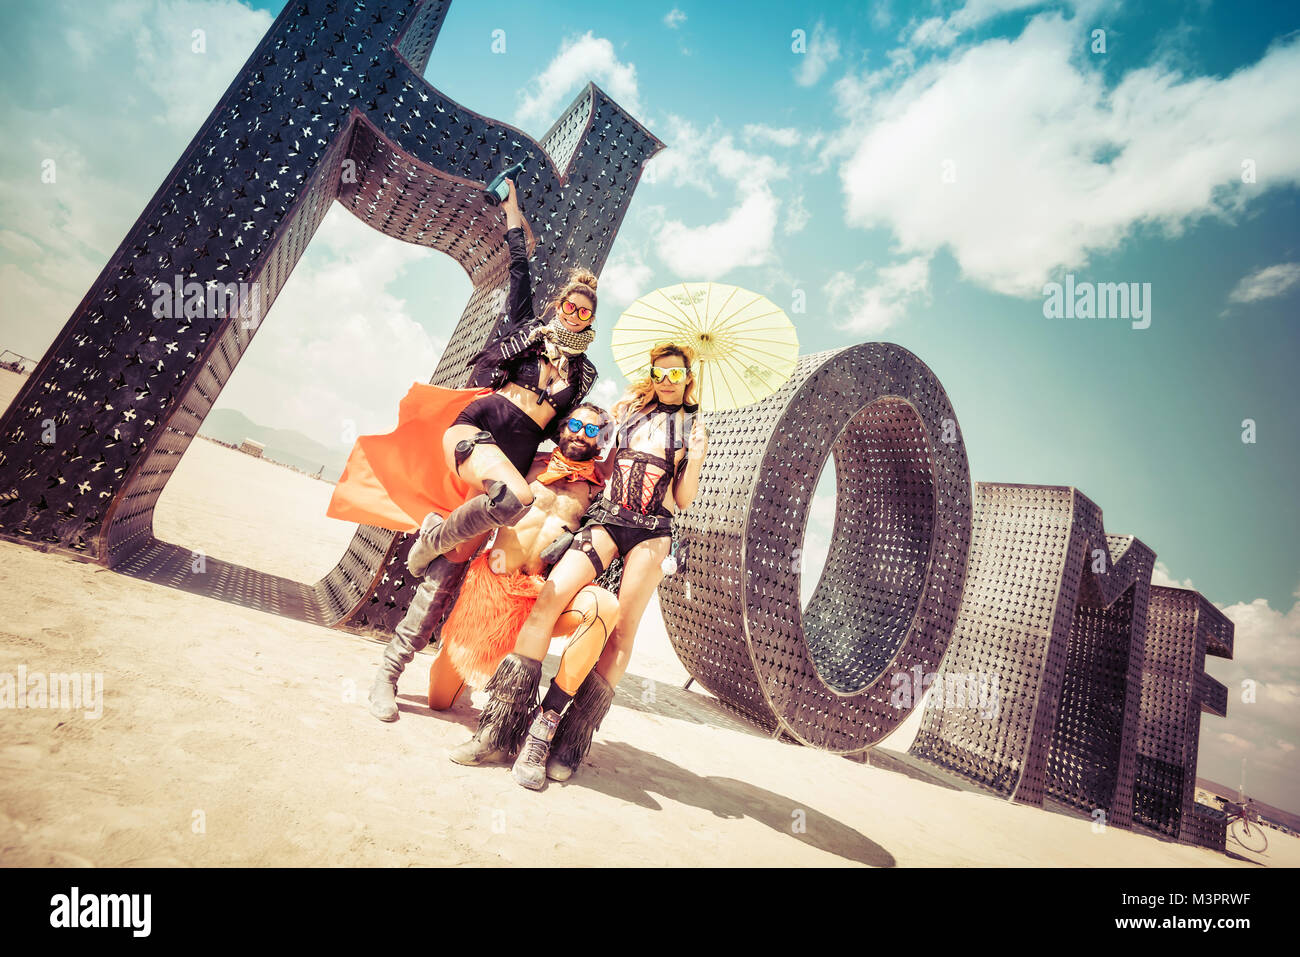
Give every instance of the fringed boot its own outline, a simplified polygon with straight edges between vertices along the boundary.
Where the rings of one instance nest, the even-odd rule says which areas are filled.
[[[564,782],[570,778],[587,754],[591,746],[593,736],[611,707],[615,691],[600,674],[593,669],[584,680],[560,722],[550,748],[550,757],[546,765],[546,775],[552,780]]]
[[[422,582],[417,588],[405,616],[397,626],[393,637],[386,646],[369,694],[370,711],[378,719],[391,722],[398,719],[396,692],[399,678],[416,653],[428,645],[432,635],[454,603],[470,563],[456,563],[442,556],[428,566]]]
[[[448,752],[451,761],[464,765],[475,765],[506,758],[520,748],[536,708],[542,665],[540,661],[512,653],[504,658],[484,689],[491,694],[480,715],[479,726],[473,738]]]

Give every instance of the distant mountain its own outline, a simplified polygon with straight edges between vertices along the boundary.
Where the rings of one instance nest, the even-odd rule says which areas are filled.
[[[313,475],[324,466],[322,478],[335,483],[340,477],[351,449],[340,446],[331,448],[295,430],[272,428],[258,424],[239,411],[231,409],[215,409],[206,416],[199,430],[200,434],[237,446],[248,438],[265,445],[263,457],[295,467]]]

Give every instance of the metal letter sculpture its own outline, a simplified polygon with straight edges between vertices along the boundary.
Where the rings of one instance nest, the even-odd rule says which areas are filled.
[[[1072,489],[978,484],[973,495],[956,416],[938,380],[918,358],[894,344],[868,343],[800,358],[794,375],[776,394],[749,408],[709,416],[713,433],[696,503],[677,519],[684,565],[660,585],[661,607],[672,644],[692,675],[729,707],[804,744],[842,753],[861,752],[898,727],[935,673],[949,685],[979,673],[1000,679],[992,717],[940,700],[928,706],[912,753],[1014,799],[1040,805],[1046,795],[1085,811],[1105,808],[1111,820],[1222,848],[1223,821],[1193,805],[1199,709],[1225,714],[1227,691],[1203,673],[1204,654],[1232,655],[1232,625],[1197,593],[1149,587],[1154,554],[1137,539],[1104,534],[1099,508]],[[448,8],[448,0],[295,0],[286,6],[140,217],[0,422],[0,536],[80,552],[127,574],[312,622],[386,634],[402,616],[415,586],[401,563],[409,538],[363,526],[334,570],[312,586],[210,558],[196,571],[189,549],[153,538],[153,508],[160,494],[333,200],[387,235],[447,252],[464,267],[475,288],[431,381],[449,387],[469,384],[467,363],[499,324],[509,278],[499,210],[483,202],[480,186],[510,161],[529,160],[517,183],[529,219],[539,230],[532,268],[539,302],[551,297],[574,264],[601,271],[645,162],[664,145],[590,83],[540,142],[452,102],[421,78]],[[836,463],[836,516],[830,556],[806,610],[800,600],[803,537],[817,481],[829,456]],[[239,310],[190,306],[221,290],[238,289]],[[900,704],[899,692],[914,676],[916,693]]]
[[[1222,850],[1225,846],[1225,821],[1221,812],[1194,802],[1201,712],[1226,717],[1228,689],[1204,672],[1206,654],[1230,659],[1233,655],[1234,625],[1197,591],[1153,585],[1147,615],[1146,655],[1137,738],[1137,762],[1133,817],[1136,824],[1180,840]]]
[[[927,704],[911,753],[1020,802],[1041,806],[1045,793],[1085,811],[1106,808],[1111,823],[1122,826],[1131,808],[1138,698],[1140,693],[1146,606],[1154,553],[1134,537],[1106,536],[1099,507],[1072,488],[976,483],[971,558],[960,611],[939,678],[942,684],[950,675],[995,674],[999,692],[995,717],[935,700]]]
[[[976,483],[971,556],[961,607],[939,679],[974,672],[996,675],[999,692],[996,717],[935,699],[927,704],[911,754],[1019,802],[1042,806],[1045,795],[1090,814],[1103,809],[1108,824],[1121,827],[1144,825],[1190,840],[1191,829],[1179,836],[1178,809],[1189,818],[1192,792],[1183,790],[1188,767],[1194,785],[1197,721],[1189,721],[1185,712],[1213,698],[1208,685],[1186,680],[1196,695],[1181,694],[1165,678],[1172,666],[1212,683],[1202,672],[1207,634],[1200,634],[1201,658],[1195,661],[1196,600],[1210,606],[1192,591],[1191,633],[1177,631],[1166,610],[1169,589],[1150,588],[1155,553],[1134,537],[1105,535],[1100,508],[1073,488]],[[1216,653],[1230,652],[1231,624],[1215,611]]]
[[[908,351],[892,344],[869,343],[799,358],[794,374],[772,397],[742,409],[708,415],[712,435],[695,503],[677,518],[687,554],[680,570],[660,585],[661,606],[671,643],[691,674],[723,702],[769,728],[779,727],[801,742],[840,753],[860,751],[893,730],[909,712],[891,706],[890,671],[918,666],[932,672],[944,654],[960,599],[970,534],[970,482],[966,455],[948,398],[930,370]],[[833,539],[827,565],[806,610],[800,611],[800,570],[804,530],[822,467],[832,454],[836,463],[837,499]]]
[[[11,538],[73,549],[128,574],[311,622],[388,630],[401,618],[415,586],[398,560],[408,546],[390,531],[362,526],[336,568],[313,586],[209,558],[196,573],[191,550],[154,539],[152,517],[157,498],[258,328],[260,314],[156,306],[160,291],[242,283],[264,312],[273,302],[334,199],[387,235],[447,252],[464,267],[475,288],[431,381],[438,385],[467,385],[467,362],[500,321],[508,280],[501,213],[481,199],[482,184],[510,161],[528,159],[518,182],[521,202],[538,235],[532,268],[538,302],[556,292],[572,265],[602,268],[644,164],[663,145],[591,83],[540,141],[452,102],[421,78],[449,4],[435,0],[291,0],[254,51],[0,422],[0,481],[8,492],[0,506],[0,532]]]

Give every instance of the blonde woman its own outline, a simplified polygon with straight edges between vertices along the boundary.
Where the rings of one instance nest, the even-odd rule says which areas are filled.
[[[635,635],[645,608],[662,578],[671,543],[673,509],[687,508],[694,499],[707,446],[707,432],[698,413],[694,350],[667,342],[650,350],[650,374],[632,386],[613,410],[616,428],[611,473],[602,495],[591,505],[569,550],[555,565],[516,641],[515,652],[503,661],[497,675],[537,674],[536,683],[500,682],[509,696],[495,697],[484,710],[476,736],[457,750],[461,760],[470,752],[489,751],[502,743],[501,722],[509,723],[511,740],[526,737],[512,771],[517,783],[534,790],[542,788],[547,777],[566,781],[588,750],[592,735],[612,703],[613,689],[626,669]],[[575,681],[574,648],[566,650],[569,668],[552,682],[539,709],[535,704],[541,665],[558,617],[582,588],[601,574],[616,555],[622,557],[624,565],[618,598],[619,614],[608,647],[594,644],[579,652],[587,663]]]

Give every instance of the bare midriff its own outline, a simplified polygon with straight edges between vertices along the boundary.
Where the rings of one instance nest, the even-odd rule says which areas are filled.
[[[554,417],[556,411],[549,401],[538,402],[538,392],[514,382],[506,382],[496,393],[502,395],[518,407],[536,423],[542,427],[548,426]]]

